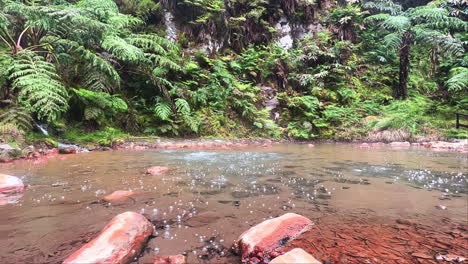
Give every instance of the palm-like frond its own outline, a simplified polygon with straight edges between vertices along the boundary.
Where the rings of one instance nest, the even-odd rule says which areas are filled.
[[[405,16],[389,16],[388,18],[382,21],[382,27],[391,31],[402,32],[408,30],[408,29],[411,25],[411,19]]]
[[[386,47],[390,48],[395,49],[399,48],[402,41],[402,36],[404,35],[400,32],[395,32],[387,35],[383,38],[383,41]]]
[[[366,9],[367,9],[381,13],[386,13],[394,15],[401,13],[402,9],[402,6],[393,2],[392,0],[374,0],[370,1],[363,1],[363,2],[362,6]]]
[[[52,63],[45,61],[42,57],[30,52],[25,51],[20,53],[14,62],[10,77],[13,81],[13,88],[19,91],[18,96],[18,100],[28,109],[33,112],[37,113],[39,119],[43,119],[49,121],[53,121],[57,119],[61,112],[63,112],[68,108],[68,104],[67,100],[68,94],[64,86],[61,82],[60,76],[56,72],[56,68]]]
[[[161,100],[155,105],[154,111],[155,115],[162,120],[169,120],[169,118],[172,113],[171,107],[169,103],[167,101]]]
[[[9,124],[14,126],[19,129],[23,131],[28,131],[32,129],[33,120],[30,113],[26,108],[22,107],[11,107],[0,115],[0,126],[3,126]]]
[[[453,76],[449,79],[447,80],[445,84],[447,85],[449,91],[454,92],[468,91],[468,68],[462,67],[458,67],[451,70]]]
[[[144,52],[139,48],[129,43],[124,39],[117,36],[107,36],[102,42],[102,47],[110,53],[119,59],[126,62],[135,63],[140,63],[145,62],[146,58]]]
[[[428,27],[435,29],[440,28],[455,30],[467,30],[468,26],[467,22],[455,17],[451,17],[447,9],[442,8],[438,8],[418,7],[408,11],[413,20],[417,23],[424,24]]]
[[[430,29],[423,27],[415,27],[414,30],[416,39],[426,43],[433,46],[435,45],[440,47],[440,50],[444,53],[448,55],[458,56],[462,56],[465,51],[462,42],[458,39],[454,38],[448,34],[444,34],[439,31]]]

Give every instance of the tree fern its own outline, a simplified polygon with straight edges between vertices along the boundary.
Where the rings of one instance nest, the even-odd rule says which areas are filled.
[[[191,111],[189,103],[186,100],[181,98],[177,98],[175,101],[175,103],[176,109],[179,114],[186,115],[190,114]]]
[[[13,88],[18,91],[18,101],[22,104],[29,110],[37,114],[38,118],[50,122],[56,120],[62,112],[64,112],[68,107],[67,99],[68,95],[66,89],[62,83],[60,77],[56,72],[55,66],[51,63],[44,60],[44,58],[33,53],[25,51],[20,53],[14,61],[10,77],[13,81]]]

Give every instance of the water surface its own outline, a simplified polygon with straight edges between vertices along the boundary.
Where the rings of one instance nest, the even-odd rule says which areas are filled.
[[[359,149],[352,145],[340,144],[323,144],[312,148],[298,144],[278,144],[271,147],[253,147],[235,150],[169,150],[123,151],[87,153],[52,158],[44,162],[18,162],[0,166],[0,172],[21,177],[30,187],[15,204],[0,206],[0,263],[50,263],[59,262],[99,232],[106,223],[116,214],[130,210],[143,213],[157,226],[157,236],[149,242],[144,255],[187,253],[190,263],[205,263],[215,256],[217,260],[232,257],[229,249],[234,239],[249,227],[265,219],[289,212],[300,213],[314,219],[330,214],[364,214],[393,218],[401,217],[418,219],[445,218],[466,224],[468,183],[466,171],[467,154],[444,152],[432,152],[422,148],[394,149],[387,147],[375,149]],[[117,190],[133,190],[139,194],[125,203],[111,204],[98,201],[104,196]],[[144,171],[151,166],[168,166],[172,170],[163,176],[145,176]],[[438,210],[437,205],[447,206],[447,210]]]

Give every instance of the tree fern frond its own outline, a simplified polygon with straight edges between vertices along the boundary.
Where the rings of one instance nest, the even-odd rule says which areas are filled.
[[[184,99],[180,98],[178,98],[175,100],[175,104],[177,112],[184,115],[190,114],[190,110],[191,111],[189,103]]]
[[[30,113],[26,108],[22,107],[12,107],[0,115],[0,125],[4,125],[9,124],[13,125],[17,128],[25,132],[29,131],[32,129],[33,119]]]
[[[155,106],[154,111],[155,115],[162,120],[167,121],[168,121],[170,116],[172,113],[171,107],[168,102],[164,100],[160,100]]]
[[[107,36],[102,42],[102,47],[109,52],[121,60],[126,62],[135,63],[145,62],[145,55],[143,51],[137,47],[127,42],[123,39],[119,37],[115,36]]]
[[[402,39],[402,35],[401,32],[395,32],[387,35],[383,38],[383,41],[386,47],[392,48],[395,49],[399,47],[401,43]]]
[[[402,6],[393,2],[392,0],[375,0],[371,1],[363,1],[363,2],[362,6],[366,9],[367,9],[379,12],[388,13],[394,15],[401,13],[402,9]]]
[[[68,104],[67,100],[68,94],[59,77],[53,64],[45,61],[42,57],[30,52],[24,51],[18,54],[18,57],[14,60],[12,73],[10,77],[13,81],[13,88],[19,91],[18,96],[18,100],[30,111],[37,113],[39,119],[43,119],[50,122],[56,120],[60,114],[68,108]]]
[[[417,39],[421,40],[429,45],[436,45],[440,47],[442,52],[448,55],[459,56],[463,56],[464,52],[465,52],[463,44],[459,39],[454,38],[449,35],[442,34],[442,33],[436,30],[428,29],[424,27],[415,27],[414,30]]]
[[[452,71],[454,75],[449,79],[447,80],[445,84],[447,85],[449,91],[453,92],[457,92],[468,91],[468,68],[462,67],[458,67],[451,70]]]
[[[100,71],[104,72],[108,76],[107,80],[111,80],[118,87],[120,84],[120,77],[118,73],[115,69],[111,64],[111,63],[97,55],[78,43],[74,41],[65,39],[61,39],[56,37],[49,36],[42,39],[42,44],[47,43],[53,46],[57,49],[60,48],[68,53],[74,54],[79,59],[85,60],[91,66],[90,71]],[[88,85],[93,85],[89,81],[91,80],[87,80]],[[98,74],[102,77],[102,72]],[[92,79],[98,80],[94,78]]]
[[[382,22],[382,27],[389,30],[393,31],[402,32],[407,30],[411,25],[411,21],[408,17],[402,16],[389,16],[388,18],[383,21]]]

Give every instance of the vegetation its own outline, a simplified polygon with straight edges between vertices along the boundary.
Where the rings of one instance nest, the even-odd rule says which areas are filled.
[[[46,124],[54,137],[74,142],[97,142],[107,145],[124,136],[257,137],[305,139],[329,139],[416,140],[420,138],[468,137],[466,130],[454,130],[455,113],[468,110],[467,4],[457,0],[409,1],[378,0],[374,1],[244,0],[223,1],[211,0],[156,1],[113,0],[43,1],[0,0],[0,139],[5,142],[20,142],[37,140],[37,124]],[[295,40],[292,48],[286,49],[277,40],[287,34]],[[165,35],[171,30],[177,34],[177,41],[168,40]],[[290,32],[281,29],[289,25]]]

